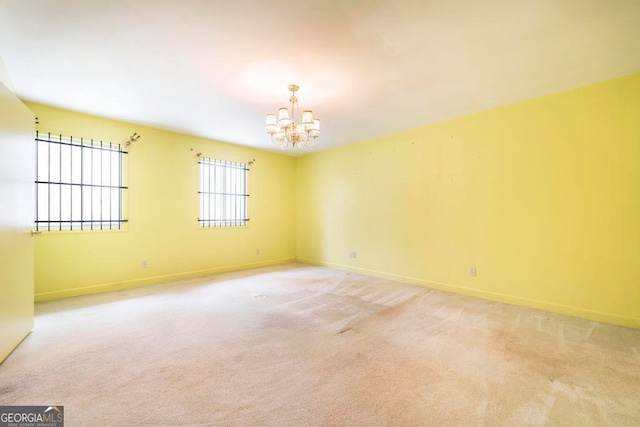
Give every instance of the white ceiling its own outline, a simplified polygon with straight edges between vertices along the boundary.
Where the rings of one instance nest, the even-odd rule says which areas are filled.
[[[300,84],[298,95],[301,109],[311,108],[322,121],[322,133],[312,152],[640,71],[640,0],[210,0],[0,0],[0,52],[18,95],[23,99],[121,120],[259,148],[278,150],[264,131],[264,114],[288,103],[288,83]]]

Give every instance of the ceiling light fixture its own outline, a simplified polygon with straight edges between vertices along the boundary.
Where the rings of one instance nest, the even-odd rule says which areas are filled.
[[[300,148],[301,146],[312,147],[320,132],[320,119],[313,117],[313,112],[310,110],[303,111],[298,124],[295,123],[295,114],[299,112],[298,101],[295,93],[300,87],[294,84],[287,86],[291,93],[289,104],[289,108],[283,107],[278,109],[277,114],[266,114],[266,128],[273,142],[280,145],[283,150],[290,145],[294,148]]]

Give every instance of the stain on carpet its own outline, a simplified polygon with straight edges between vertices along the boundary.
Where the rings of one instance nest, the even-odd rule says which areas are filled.
[[[346,328],[336,333],[335,335],[345,336],[358,334],[359,332],[355,330],[350,328]]]

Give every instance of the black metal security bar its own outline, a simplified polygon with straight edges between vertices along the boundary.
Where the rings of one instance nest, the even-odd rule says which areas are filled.
[[[206,158],[200,158],[199,162],[200,168],[200,214],[198,221],[202,227],[233,227],[246,226],[248,221],[248,199],[249,195],[247,189],[248,169],[246,164]]]
[[[128,220],[124,219],[123,193],[128,187],[124,186],[124,155],[129,153],[122,150],[121,145],[99,141],[79,139],[36,132],[36,217],[35,222],[36,230],[92,230],[119,229]]]

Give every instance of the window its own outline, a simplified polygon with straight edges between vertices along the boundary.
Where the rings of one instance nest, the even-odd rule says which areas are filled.
[[[128,188],[123,185],[125,154],[119,144],[97,142],[51,135],[36,133],[36,230],[91,230],[120,229],[125,220],[123,216],[124,206],[124,191]]]
[[[202,227],[231,227],[246,226],[248,221],[247,209],[248,201],[247,179],[249,170],[246,164],[205,158],[200,158],[199,162],[200,170],[200,213],[199,222]]]

